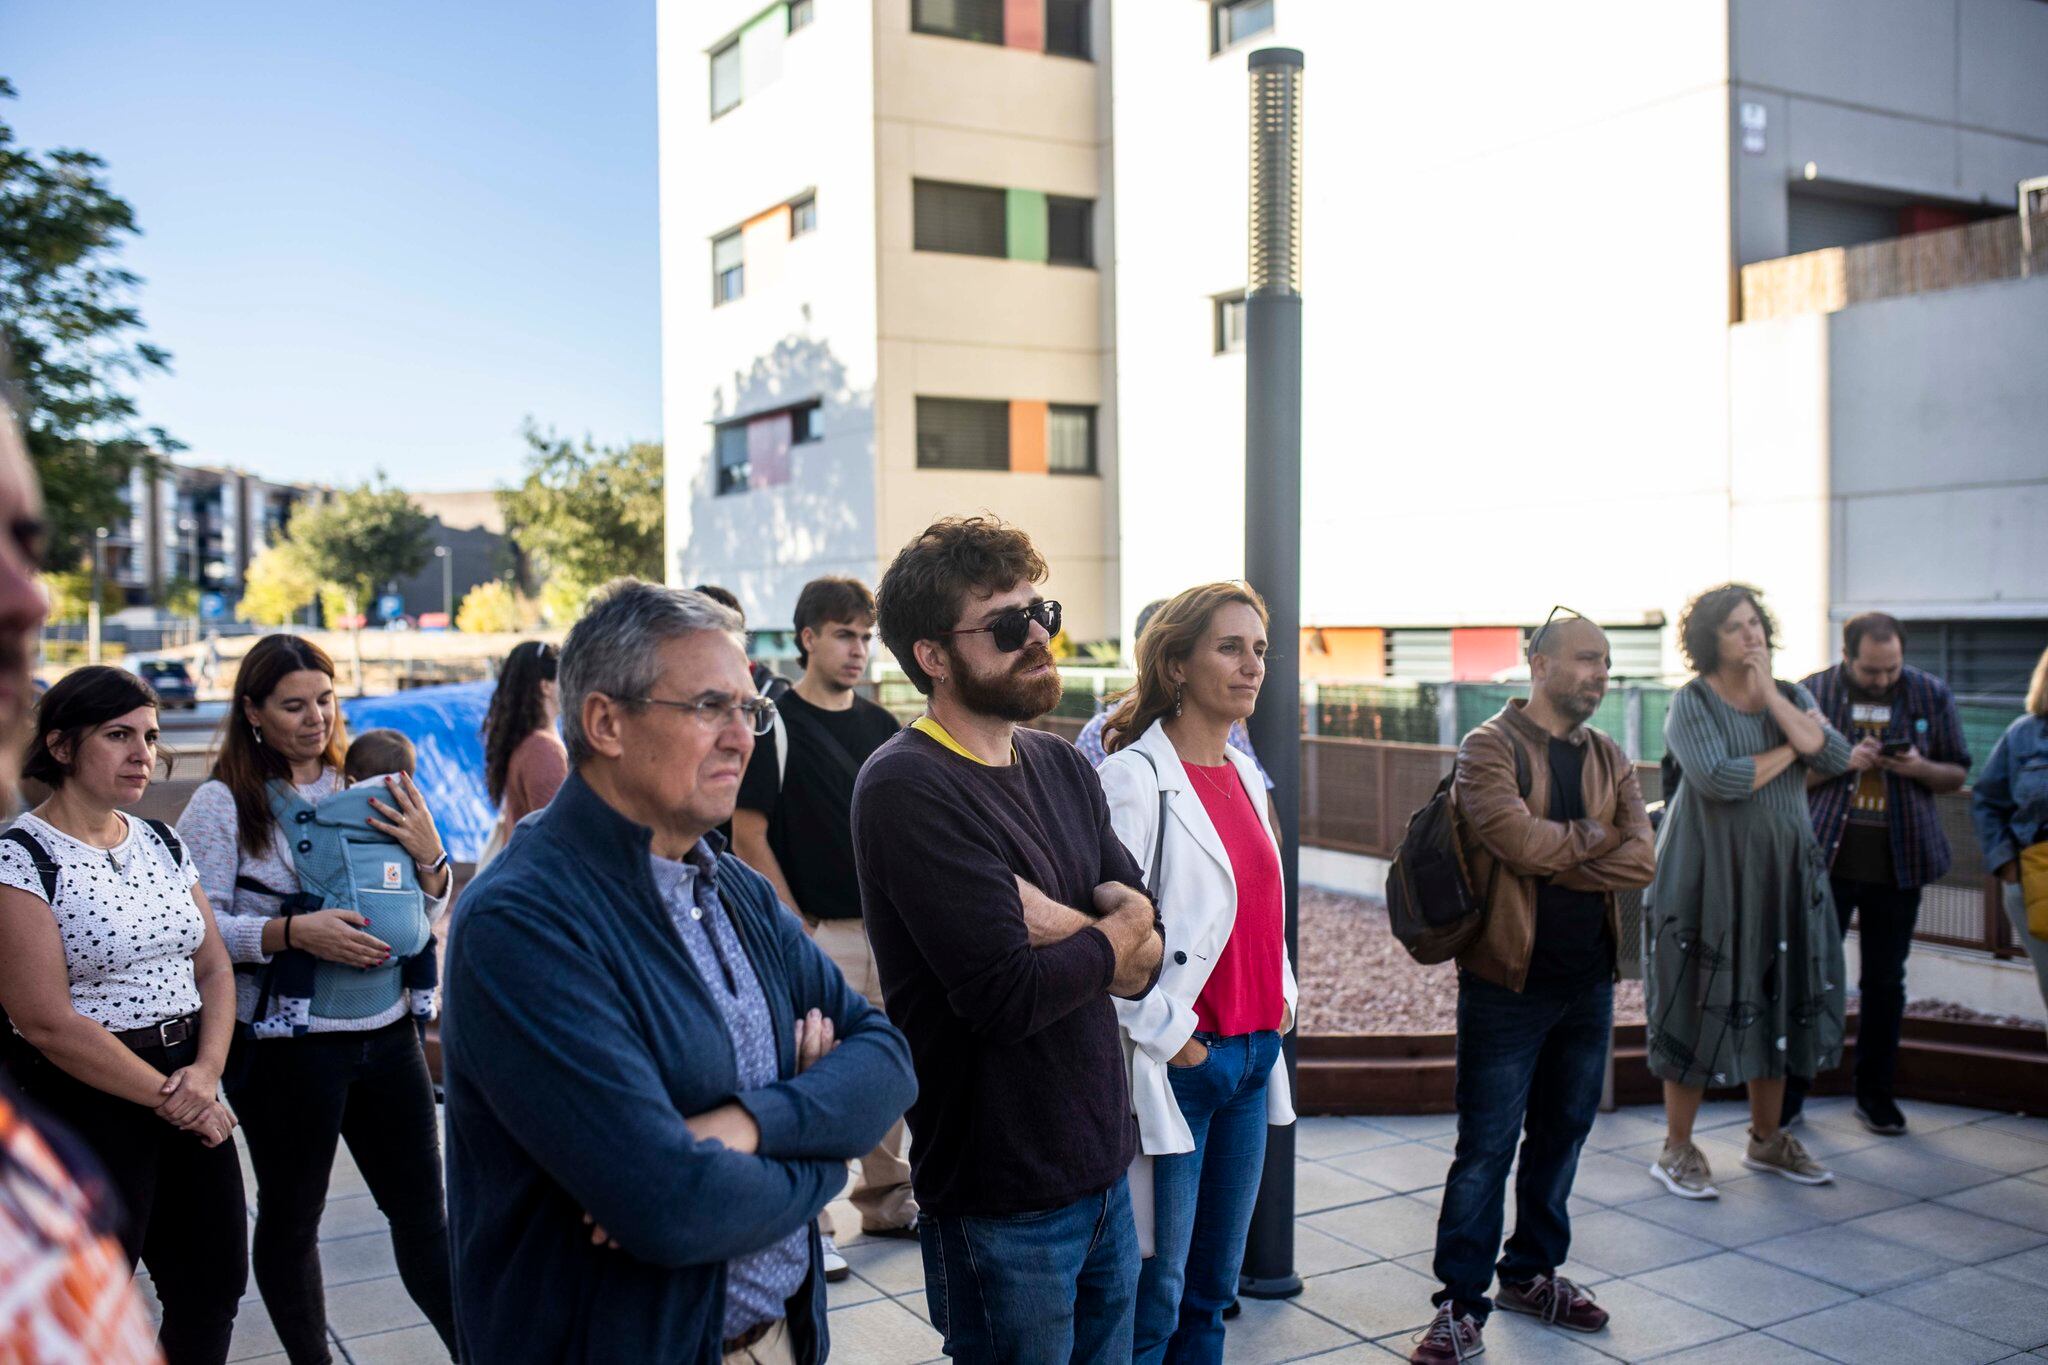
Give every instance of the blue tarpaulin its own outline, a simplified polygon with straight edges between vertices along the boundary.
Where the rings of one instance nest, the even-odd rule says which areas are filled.
[[[497,683],[488,681],[405,690],[388,696],[347,699],[341,704],[350,735],[374,728],[392,728],[405,734],[417,748],[417,783],[437,823],[446,849],[454,861],[473,862],[482,853],[498,814],[487,795],[481,725]]]

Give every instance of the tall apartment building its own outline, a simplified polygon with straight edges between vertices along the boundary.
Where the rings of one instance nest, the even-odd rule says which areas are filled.
[[[2048,279],[1994,278],[2017,267],[2015,182],[2048,173],[2048,5],[2034,0],[1738,0],[1649,6],[1615,0],[1556,7],[1242,1],[1232,4],[1117,4],[1112,26],[1118,239],[1118,407],[1127,438],[1121,479],[1123,608],[1238,567],[1244,372],[1236,297],[1245,284],[1246,50],[1274,43],[1305,51],[1304,598],[1305,673],[1483,678],[1515,665],[1523,630],[1561,601],[1614,627],[1618,664],[1640,674],[1683,669],[1672,627],[1690,593],[1731,576],[1762,584],[1782,615],[1782,669],[1822,665],[1847,614],[1882,607],[1916,623],[1911,647],[1972,690],[2011,690],[2048,638],[2048,559],[2036,548],[2048,516]],[[1784,317],[1745,302],[1780,257],[1842,247],[1782,271],[1798,278],[1891,273],[1898,297],[1858,299],[1858,290],[1794,289]],[[1972,284],[1937,293],[1914,254]]]
[[[1117,425],[1114,396],[1107,5],[1095,0],[668,0],[659,11],[665,418],[668,467],[668,577],[674,582],[720,581],[740,595],[757,627],[786,627],[800,585],[821,573],[850,573],[873,583],[896,551],[939,515],[988,509],[1028,528],[1053,565],[1047,591],[1066,605],[1070,633],[1081,640],[1114,635],[1117,612]]]
[[[163,458],[155,470],[139,467],[132,471],[123,495],[129,514],[108,529],[104,566],[111,580],[120,586],[132,605],[162,604],[169,585],[180,580],[196,585],[203,592],[220,592],[231,600],[238,598],[250,560],[281,537],[296,504],[320,491],[304,486],[274,483],[239,470],[178,464]]]
[[[1524,630],[1561,601],[1610,625],[1620,667],[1641,676],[1682,670],[1672,626],[1691,593],[1730,576],[1759,582],[1782,615],[1783,670],[1823,664],[1846,615],[1883,607],[1914,623],[1912,651],[1971,691],[2005,692],[2048,637],[2048,558],[2034,548],[2048,519],[2047,220],[2023,279],[2015,183],[2048,173],[2048,11],[2042,0],[1600,0],[1559,8],[1276,0],[799,0],[767,10],[738,2],[661,6],[666,369],[672,578],[726,578],[773,624],[811,571],[868,572],[934,513],[992,507],[1047,544],[1077,638],[1124,634],[1141,604],[1193,582],[1242,572],[1247,52],[1275,44],[1305,50],[1304,672],[1309,675],[1486,678],[1516,665]],[[1056,477],[1074,434],[1091,408],[1094,476]],[[1082,237],[1093,265],[1056,263]]]

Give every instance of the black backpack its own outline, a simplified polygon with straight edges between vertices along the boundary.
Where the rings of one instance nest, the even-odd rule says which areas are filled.
[[[1473,888],[1453,796],[1457,766],[1455,762],[1430,799],[1411,817],[1387,877],[1386,896],[1390,926],[1397,940],[1418,963],[1432,965],[1453,959],[1478,939],[1485,925],[1489,887],[1484,892]],[[1510,736],[1518,793],[1526,801],[1533,782],[1521,744]]]

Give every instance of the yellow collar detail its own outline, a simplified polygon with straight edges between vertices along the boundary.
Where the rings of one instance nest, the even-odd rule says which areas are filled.
[[[912,728],[921,732],[948,750],[980,766],[994,766],[979,758],[962,745],[933,717],[924,714],[912,722]],[[1017,760],[1016,749],[1012,744],[1011,757],[1013,763]]]

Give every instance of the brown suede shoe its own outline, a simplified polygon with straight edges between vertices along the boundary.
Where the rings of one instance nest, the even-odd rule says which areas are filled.
[[[1576,1332],[1589,1333],[1603,1330],[1609,1321],[1609,1313],[1597,1305],[1591,1293],[1561,1275],[1539,1276],[1523,1285],[1503,1284],[1494,1301],[1498,1308],[1537,1317],[1543,1321]]]

